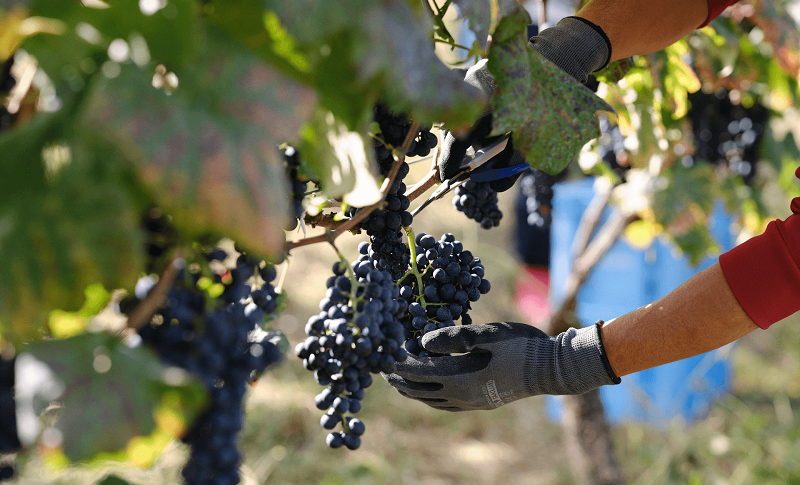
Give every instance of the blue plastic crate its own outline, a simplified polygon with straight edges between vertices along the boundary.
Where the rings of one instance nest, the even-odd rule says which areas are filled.
[[[619,386],[603,386],[600,392],[609,420],[615,422],[628,419],[662,425],[679,415],[689,422],[705,415],[715,399],[729,389],[731,372],[729,357],[731,345],[708,353],[625,376]],[[718,258],[707,257],[697,266],[693,266],[673,245],[658,238],[647,249],[635,249],[620,238],[595,267],[578,294],[576,313],[583,326],[592,325],[598,319],[609,320],[661,298],[698,272],[714,263]],[[583,213],[594,196],[594,178],[555,184],[551,233],[551,301],[555,304],[562,299],[571,265],[572,243]],[[734,235],[730,229],[732,221],[719,203],[712,215],[710,226],[712,235],[723,250],[728,250],[734,246]],[[545,404],[551,420],[560,421],[561,408],[558,397],[548,397]],[[602,218],[604,222],[614,209],[608,207]]]

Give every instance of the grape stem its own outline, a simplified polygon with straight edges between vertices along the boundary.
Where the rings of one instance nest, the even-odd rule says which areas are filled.
[[[423,287],[422,277],[418,270],[416,259],[416,251],[415,236],[412,228],[410,226],[404,229],[407,234],[408,240],[408,246],[410,251],[411,265],[411,271],[415,276],[419,291],[419,300],[422,306],[426,308],[426,304],[423,292],[424,285]]]
[[[411,144],[416,136],[419,129],[419,123],[412,123],[409,131],[404,141],[401,146],[393,151],[394,161],[389,173],[381,187],[381,197],[379,201],[367,207],[359,212],[354,217],[345,220],[333,230],[327,229],[325,233],[318,236],[287,242],[285,247],[287,251],[300,247],[318,243],[322,243],[327,242],[332,243],[340,235],[355,228],[359,223],[367,217],[375,210],[381,207],[385,200],[409,149]],[[331,222],[330,226],[335,226],[336,221],[333,220],[334,215],[328,214],[321,219],[331,218]],[[306,223],[313,226],[318,225],[324,225],[321,223],[315,223],[306,219]]]
[[[167,295],[179,273],[185,268],[185,262],[182,249],[177,249],[160,276],[158,282],[148,294],[136,307],[131,313],[126,321],[126,327],[132,329],[137,330],[147,323],[158,310],[164,305]]]

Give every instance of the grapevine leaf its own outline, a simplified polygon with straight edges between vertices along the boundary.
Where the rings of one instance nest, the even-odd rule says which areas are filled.
[[[408,113],[411,118],[420,123],[429,124],[436,122],[444,122],[455,127],[464,124],[470,124],[482,114],[484,106],[478,90],[464,83],[460,73],[446,67],[437,57],[426,31],[419,28],[420,18],[404,3],[392,3],[384,7],[375,7],[365,14],[363,28],[367,38],[365,44],[358,44],[364,49],[361,56],[359,73],[363,81],[382,77],[386,80],[385,89],[386,100],[392,107]]]
[[[301,138],[300,151],[306,158],[309,168],[315,173],[323,192],[329,197],[344,197],[345,203],[357,207],[364,207],[378,201],[381,195],[375,180],[377,175],[369,168],[375,166],[371,139],[368,134],[348,131],[344,125],[338,122],[330,112],[319,111],[311,122],[301,129]]]
[[[628,74],[634,66],[633,58],[628,57],[628,58],[623,59],[609,63],[605,68],[594,75],[600,81],[609,84],[616,84]]]
[[[530,165],[553,174],[560,172],[573,158],[587,142],[600,135],[596,112],[601,111],[614,111],[611,107],[582,85],[527,46],[524,33],[528,22],[527,14],[521,13],[502,18],[493,35],[493,42],[490,48],[488,68],[497,80],[497,87],[491,101],[494,134],[513,132],[514,147],[522,153]]]
[[[295,41],[284,29],[275,13],[270,11],[265,11],[260,0],[211,0],[204,2],[203,8],[207,19],[212,23],[240,41],[255,52],[274,67],[296,79],[307,83],[311,82],[309,71],[309,62],[305,55],[297,50]]]
[[[52,335],[58,338],[64,338],[77,335],[84,331],[89,318],[96,316],[110,300],[111,295],[101,284],[92,284],[84,292],[86,296],[86,301],[81,309],[76,312],[66,312],[62,310],[55,310],[50,313],[48,323]]]
[[[41,337],[41,331],[46,327],[50,310],[58,309],[77,310],[84,300],[84,289],[96,282],[110,288],[126,286],[134,281],[142,266],[143,243],[138,226],[138,209],[129,182],[131,176],[116,148],[96,132],[71,129],[70,108],[65,108],[59,114],[41,116],[0,136],[0,170],[4,175],[0,184],[0,249],[14,257],[0,267],[0,320],[3,336],[16,341]]]
[[[115,79],[106,80],[96,92],[94,122],[111,129],[119,136],[130,141],[131,158],[137,160],[142,179],[154,191],[159,202],[168,208],[176,224],[190,234],[201,235],[210,233],[227,235],[256,253],[273,254],[281,250],[284,238],[282,230],[288,217],[287,190],[283,165],[277,146],[280,142],[295,138],[301,123],[314,112],[315,98],[312,92],[275,72],[245,47],[215,28],[209,28],[205,49],[191,74],[179,78],[179,87],[171,94],[152,86],[151,75],[131,65],[123,66],[123,73]]]
[[[713,209],[713,204],[716,197],[716,188],[714,172],[709,164],[697,164],[690,169],[686,169],[681,165],[674,165],[665,174],[668,184],[665,189],[655,192],[653,207],[658,222],[665,226],[669,226],[678,221],[681,215],[692,208],[696,208],[708,215]]]
[[[129,482],[117,476],[112,474],[107,476],[100,481],[97,485],[131,485]]]
[[[719,251],[719,246],[713,238],[709,231],[706,223],[694,223],[687,231],[680,234],[674,234],[673,239],[678,246],[689,258],[690,264],[695,265],[699,264],[702,259],[710,253]]]
[[[36,421],[31,419],[42,406],[36,406],[37,398],[58,399],[62,406],[55,426],[63,435],[63,452],[71,461],[87,460],[103,452],[114,452],[125,448],[132,437],[150,434],[156,427],[155,410],[167,399],[175,410],[176,395],[185,427],[205,406],[205,390],[203,385],[183,371],[173,367],[164,367],[150,350],[142,347],[130,348],[114,337],[102,334],[84,334],[67,339],[47,341],[26,346],[17,361],[18,383],[26,376],[30,379],[18,389],[17,412],[20,422],[20,437],[35,436]],[[45,368],[55,379],[40,384],[30,374]]]
[[[406,111],[414,120],[424,124],[443,122],[455,127],[469,125],[480,115],[483,105],[478,90],[463,82],[461,75],[450,70],[436,57],[430,36],[433,26],[428,11],[417,15],[406,2],[391,2],[382,0],[329,2],[319,2],[315,0],[266,0],[266,5],[276,13],[289,34],[306,53],[312,67],[321,105],[330,111],[351,130],[357,130],[370,118],[372,105],[378,98],[386,101],[393,110]]]
[[[9,11],[4,12],[0,8],[0,62],[3,62],[13,55],[17,48],[22,37],[19,28],[21,24],[28,16],[28,10],[21,4],[17,4],[13,1],[9,2],[3,0],[0,5]]]
[[[765,39],[772,47],[773,54],[781,69],[791,77],[796,78],[800,72],[800,35],[796,22],[792,20],[792,16],[777,2],[759,1],[757,12],[748,19],[765,34]],[[782,11],[778,11],[779,7]]]
[[[80,2],[52,2],[48,0],[37,0],[32,8],[31,15],[57,22],[63,26],[58,35],[36,35],[22,43],[25,50],[35,56],[41,68],[49,75],[61,96],[68,96],[84,87],[81,83],[81,74],[99,69],[114,70],[116,62],[133,62],[143,66],[152,62],[165,65],[168,69],[181,75],[193,65],[198,49],[202,44],[202,32],[197,22],[196,3],[192,0],[173,0],[163,3],[163,7],[154,12],[143,12],[142,3],[124,0],[106,0],[107,8],[99,8],[84,5]],[[114,49],[110,49],[112,42],[116,42]],[[114,58],[110,59],[110,52],[114,52]]]
[[[512,14],[519,11],[520,7],[517,1],[513,0],[453,0],[459,6],[462,16],[467,19],[471,30],[475,33],[478,41],[485,50],[487,43],[488,36],[501,18]]]

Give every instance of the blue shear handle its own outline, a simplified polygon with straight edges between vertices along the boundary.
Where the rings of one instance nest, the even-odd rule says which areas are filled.
[[[470,172],[470,178],[475,181],[480,182],[489,182],[505,178],[530,168],[529,164],[525,162],[509,167],[498,169],[491,168],[495,162],[493,160],[485,164]]]

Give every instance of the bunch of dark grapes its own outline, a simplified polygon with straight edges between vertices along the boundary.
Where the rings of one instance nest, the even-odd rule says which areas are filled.
[[[163,266],[165,255],[168,251],[174,247],[177,241],[177,233],[172,224],[170,216],[162,212],[160,208],[156,207],[151,207],[143,213],[140,220],[140,224],[145,236],[146,266],[147,273],[153,273]]]
[[[552,219],[552,206],[553,192],[552,188],[557,178],[537,169],[529,169],[524,172],[520,180],[520,191],[516,209],[518,223],[516,235],[517,247],[518,252],[524,262],[529,265],[545,267],[549,265],[550,243],[550,227]]]
[[[525,200],[526,217],[525,218],[527,225],[542,228],[549,228],[552,217],[553,186],[556,181],[556,177],[537,169],[529,169],[523,175],[520,181],[520,185],[521,193]]]
[[[387,176],[394,161],[392,154],[392,148],[400,147],[408,134],[412,124],[407,115],[390,112],[385,105],[378,103],[374,109],[374,120],[380,127],[380,139],[376,139],[374,145],[381,175]],[[406,153],[407,157],[420,156],[427,156],[438,143],[437,137],[427,128],[420,128]]]
[[[334,275],[328,279],[326,296],[320,303],[321,313],[310,318],[305,327],[307,339],[296,346],[295,353],[302,360],[305,368],[314,372],[316,381],[326,388],[314,399],[317,408],[327,413],[321,417],[321,426],[331,432],[325,441],[332,448],[346,447],[352,450],[359,448],[365,428],[363,421],[347,415],[359,413],[366,389],[373,383],[372,373],[395,371],[395,363],[405,361],[407,354],[401,345],[404,334],[403,327],[397,318],[405,313],[406,305],[398,297],[399,290],[387,272],[376,269],[363,257],[351,264],[353,278],[346,276],[347,268],[343,261],[333,264]],[[342,431],[333,431],[340,424]]]
[[[12,126],[16,115],[10,114],[1,101],[16,84],[15,78],[11,75],[11,71],[14,61],[14,55],[5,61],[0,69],[0,133]]]
[[[0,482],[5,481],[9,481],[13,479],[16,475],[16,471],[12,463],[3,463],[0,467]]]
[[[15,382],[14,363],[14,358],[6,359],[0,353],[0,454],[9,454],[17,452],[20,448],[21,444],[18,439],[16,421],[16,410],[14,398],[14,386]],[[8,462],[0,464],[0,481],[11,480],[15,475],[15,469],[13,463]]]
[[[723,88],[715,93],[706,93],[699,91],[689,95],[691,106],[688,116],[692,123],[693,136],[696,144],[695,156],[685,156],[681,163],[688,168],[698,160],[705,160],[715,165],[726,164],[732,172],[741,176],[746,183],[750,183],[755,175],[755,164],[758,159],[758,149],[760,140],[769,117],[768,109],[757,103],[748,108],[731,102],[729,92]]]
[[[289,181],[290,203],[292,204],[293,216],[285,228],[288,232],[296,229],[300,220],[304,215],[304,209],[302,204],[307,188],[308,183],[299,179],[298,174],[298,170],[300,163],[298,151],[293,147],[289,146],[283,150],[283,155],[287,176]]]
[[[407,247],[403,242],[403,228],[412,225],[413,217],[409,211],[410,201],[404,194],[406,187],[402,180],[408,172],[408,165],[404,162],[401,166],[396,179],[390,188],[383,208],[375,210],[359,224],[359,228],[365,230],[370,237],[370,260],[375,268],[389,273],[393,281],[397,281],[409,269],[410,259],[410,254]],[[350,216],[356,215],[357,211],[351,209]]]
[[[274,313],[277,308],[276,294],[271,283],[277,275],[273,265],[263,265],[243,253],[238,257],[235,268],[215,275],[216,283],[224,285],[219,306],[209,312],[205,294],[195,286],[202,277],[198,274],[180,275],[167,295],[166,303],[139,332],[143,341],[155,349],[161,358],[173,365],[183,368],[202,380],[210,394],[210,405],[195,421],[182,440],[191,447],[190,457],[183,470],[183,477],[188,485],[201,483],[234,484],[239,482],[238,466],[241,458],[237,446],[237,435],[243,424],[243,401],[247,386],[270,365],[281,358],[280,352],[260,326],[265,315]],[[147,296],[156,283],[153,277],[143,277],[137,284],[135,290],[136,303]],[[223,261],[229,257],[224,250],[215,250],[208,254],[209,261]]]
[[[359,228],[366,231],[370,237],[371,247],[370,254],[373,267],[390,273],[393,281],[397,281],[409,268],[410,254],[403,240],[403,228],[412,225],[413,217],[408,210],[411,201],[405,196],[406,186],[403,181],[410,171],[407,162],[402,162],[387,196],[384,207],[374,211],[360,223]],[[394,161],[391,149],[402,144],[412,126],[406,115],[390,113],[383,104],[375,104],[374,118],[381,128],[380,139],[375,140],[375,148],[381,174],[387,177]],[[426,156],[439,140],[427,129],[423,128],[417,134],[406,155],[411,156]],[[351,208],[347,214],[352,218],[359,210]]]
[[[456,188],[455,195],[453,199],[453,206],[458,210],[464,213],[468,218],[473,219],[479,223],[483,229],[488,229],[498,226],[503,215],[498,206],[498,193],[492,189],[489,182],[478,182],[469,180]]]
[[[485,272],[480,259],[473,256],[453,234],[444,234],[438,242],[432,235],[421,233],[415,237],[416,270],[421,274],[422,287],[414,274],[410,274],[401,282],[400,297],[407,302],[407,311],[401,321],[405,328],[407,339],[403,347],[411,354],[422,356],[430,355],[420,346],[420,338],[427,332],[455,325],[455,320],[461,319],[462,324],[471,324],[471,318],[468,314],[472,302],[477,302],[481,295],[490,291],[491,283],[484,278]]]

